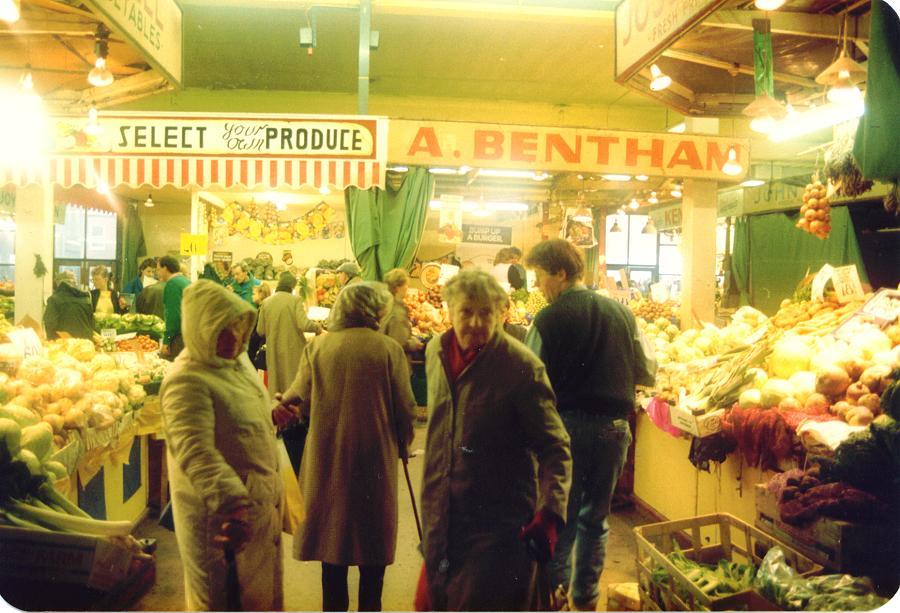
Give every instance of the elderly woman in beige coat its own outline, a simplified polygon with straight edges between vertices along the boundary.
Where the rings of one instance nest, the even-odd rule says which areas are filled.
[[[452,328],[429,342],[426,351],[429,417],[422,491],[425,573],[416,601],[417,608],[439,610],[532,610],[538,606],[537,562],[546,563],[552,556],[558,530],[563,527],[572,475],[569,438],[555,407],[555,398],[543,364],[525,346],[504,332],[501,324],[509,300],[493,276],[481,271],[462,271],[445,286],[443,295],[448,304]]]
[[[394,561],[397,537],[398,459],[405,454],[413,436],[414,401],[407,362],[402,347],[377,330],[391,307],[391,296],[381,283],[361,282],[343,288],[331,312],[327,334],[310,341],[303,353],[297,377],[284,396],[284,403],[300,405],[301,414],[309,416],[309,432],[299,475],[308,518],[294,538],[294,554],[298,559],[322,561],[323,610],[348,610],[347,572],[349,566],[360,566],[359,611],[380,610],[384,568]]]
[[[186,349],[176,358],[161,387],[162,416],[167,443],[168,465],[176,537],[184,573],[186,610],[225,610],[229,604],[226,600],[226,566],[222,547],[235,550],[243,610],[278,610],[282,608],[282,564],[281,539],[282,481],[279,470],[273,419],[283,420],[284,407],[278,407],[274,416],[268,395],[246,354],[246,345],[255,316],[251,305],[212,281],[200,280],[183,291],[182,332]]]

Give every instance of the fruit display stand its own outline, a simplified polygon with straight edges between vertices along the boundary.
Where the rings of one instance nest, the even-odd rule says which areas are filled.
[[[758,566],[769,549],[777,545],[784,551],[789,564],[804,577],[820,573],[823,567],[790,547],[726,512],[678,520],[638,526],[634,529],[637,551],[637,570],[642,609],[647,610],[775,610],[776,608],[750,589],[716,597],[690,579],[672,561],[669,556],[677,547],[681,548],[685,557],[696,562],[715,565],[720,560]]]

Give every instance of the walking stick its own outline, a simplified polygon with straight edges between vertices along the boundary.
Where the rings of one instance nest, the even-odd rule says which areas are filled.
[[[226,598],[226,605],[229,611],[243,611],[241,600],[240,587],[234,550],[230,546],[226,546],[224,550],[224,554],[226,562],[226,580],[225,584]]]
[[[423,535],[419,516],[408,468],[408,459],[403,456],[402,461],[405,476],[410,496],[418,534],[421,543],[423,539]]]

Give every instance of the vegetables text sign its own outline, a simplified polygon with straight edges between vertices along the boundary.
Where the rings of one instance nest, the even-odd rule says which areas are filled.
[[[744,168],[749,168],[749,143],[747,139],[701,135],[667,134],[567,128],[452,122],[432,122],[397,120],[391,122],[389,157],[393,163],[457,167],[466,165],[487,168],[538,170],[554,172],[587,172],[703,178],[733,181],[740,177],[730,176],[722,171],[731,147],[735,149],[737,160]]]
[[[462,224],[463,236],[462,241],[466,243],[476,243],[502,245],[511,245],[512,241],[512,228],[507,226],[499,226],[475,224]]]

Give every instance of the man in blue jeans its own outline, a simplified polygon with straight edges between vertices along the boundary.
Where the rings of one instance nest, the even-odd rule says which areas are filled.
[[[582,282],[584,267],[581,251],[563,238],[540,242],[528,254],[526,265],[535,270],[537,284],[550,304],[536,316],[525,342],[543,361],[557,398],[557,408],[570,436],[573,462],[573,478],[569,498],[566,527],[560,535],[550,568],[551,584],[567,590],[572,606],[580,610],[595,610],[599,594],[599,579],[604,566],[611,498],[624,465],[632,437],[627,419],[635,405],[635,384],[653,385],[656,368],[653,353],[637,326],[634,317],[626,307],[586,288]]]

